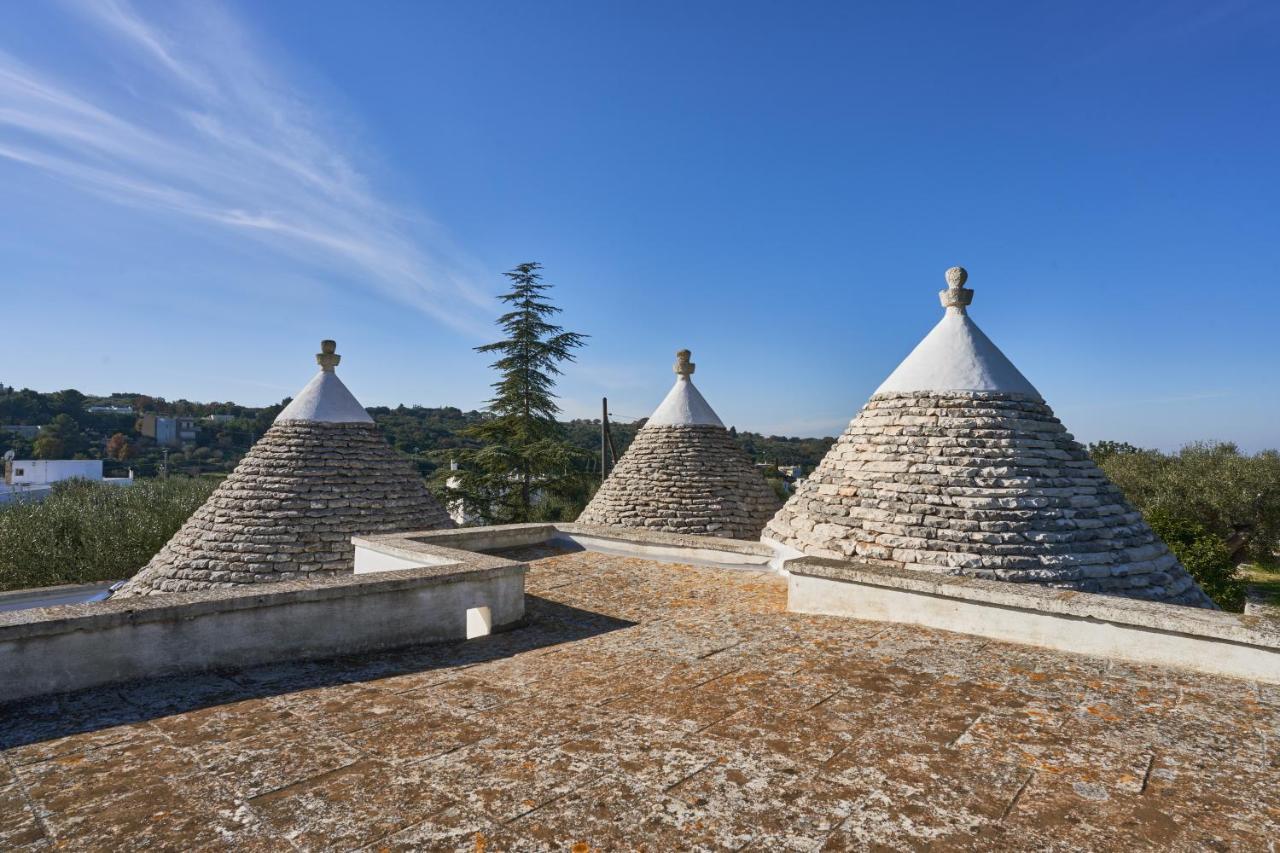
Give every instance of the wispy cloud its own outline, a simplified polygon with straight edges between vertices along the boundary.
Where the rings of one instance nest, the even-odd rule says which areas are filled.
[[[328,269],[467,332],[484,334],[491,297],[476,285],[471,262],[419,211],[389,202],[375,190],[358,165],[364,157],[352,134],[335,129],[341,120],[270,61],[242,25],[214,5],[163,5],[164,23],[143,16],[125,0],[68,4],[68,25],[91,29],[107,47],[97,75],[63,79],[53,70],[0,49],[0,158],[43,172],[116,203],[211,224],[297,258],[299,262]]]

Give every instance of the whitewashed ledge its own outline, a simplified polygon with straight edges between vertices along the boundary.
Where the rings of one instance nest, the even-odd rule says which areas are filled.
[[[628,556],[657,561],[675,562],[717,568],[754,571],[769,571],[776,552],[771,546],[758,542],[697,535],[670,533],[633,528],[572,523],[555,525],[557,533],[552,542],[571,542],[588,550],[618,556]]]
[[[757,542],[629,528],[571,523],[527,523],[421,532],[408,532],[353,538],[356,572],[384,571],[425,564],[439,548],[487,551],[545,544],[642,559],[738,570],[768,571],[775,552],[770,546]]]
[[[354,573],[268,583],[253,587],[197,591],[0,612],[0,703],[115,683],[213,669],[328,657],[468,638],[516,626],[523,620],[525,563],[482,552],[544,543],[645,559],[736,569],[767,571],[773,549],[757,543],[647,531],[572,524],[521,524],[353,537]]]
[[[0,703],[113,683],[218,668],[321,658],[466,638],[517,625],[523,619],[526,564],[498,557],[439,547],[426,547],[423,560],[403,571],[336,575],[270,583],[255,587],[184,592],[80,604],[0,612]]]
[[[800,558],[785,562],[789,577],[789,611],[908,624],[1130,662],[1166,666],[1243,679],[1280,683],[1280,626],[1259,617],[1038,586],[886,568],[819,558]]]
[[[213,590],[0,612],[0,703],[105,684],[202,670],[327,657],[459,639],[517,626],[523,620],[525,563],[484,552],[544,544],[656,561],[691,564],[726,570],[771,571],[779,554],[762,543],[622,528],[572,524],[523,524],[355,537],[355,572],[350,574],[272,583],[246,589]],[[791,611],[911,624],[1071,652],[1280,684],[1280,629],[1266,619],[1036,586],[877,568],[814,557],[786,561]]]

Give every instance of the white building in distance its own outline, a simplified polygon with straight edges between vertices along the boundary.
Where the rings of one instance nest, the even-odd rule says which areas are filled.
[[[41,500],[48,495],[55,483],[73,479],[81,479],[113,485],[132,485],[133,476],[107,478],[103,476],[103,460],[31,460],[5,459],[4,482],[0,489],[0,504],[21,500]]]

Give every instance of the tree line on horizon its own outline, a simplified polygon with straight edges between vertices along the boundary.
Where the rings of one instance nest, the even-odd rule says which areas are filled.
[[[599,419],[561,419],[553,388],[562,362],[570,360],[587,336],[565,331],[550,321],[561,310],[550,302],[539,264],[530,261],[506,273],[512,289],[500,298],[513,309],[497,319],[503,338],[476,350],[496,354],[494,396],[484,411],[422,406],[371,407],[367,409],[392,446],[409,457],[440,496],[464,503],[473,516],[492,521],[575,517],[600,480]],[[201,403],[126,392],[94,397],[73,389],[44,393],[0,384],[0,425],[41,426],[40,434],[32,439],[15,432],[0,432],[0,448],[13,451],[17,458],[58,459],[102,459],[107,475],[123,475],[127,469],[144,478],[164,473],[215,477],[229,473],[291,399],[267,407],[250,407],[228,402]],[[834,441],[834,437],[803,438],[730,431],[778,490],[782,482],[777,466],[798,464],[806,472],[816,466]],[[197,441],[167,450],[141,434],[141,414],[196,418]],[[622,455],[644,420],[610,425],[618,455]],[[87,408],[100,405],[129,405],[135,414],[94,413]],[[516,477],[520,498],[512,504],[504,477]],[[454,490],[447,485],[452,462],[460,466]]]
[[[486,524],[575,519],[600,483],[599,419],[561,420],[554,390],[563,363],[573,361],[588,337],[552,322],[561,310],[552,303],[538,263],[529,262],[506,273],[511,289],[500,297],[510,309],[496,320],[503,336],[476,349],[496,356],[493,395],[484,411],[408,406],[368,408],[391,445],[411,459],[442,500]],[[1244,597],[1244,564],[1273,565],[1280,547],[1280,453],[1271,449],[1250,455],[1228,442],[1195,443],[1171,454],[1103,440],[1087,447],[1093,458],[1139,510],[1215,601],[1229,609],[1239,609]],[[20,458],[100,458],[148,477],[157,473],[162,450],[138,433],[137,416],[87,412],[88,405],[126,402],[158,413],[202,418],[210,414],[231,415],[227,420],[203,421],[197,442],[169,453],[169,472],[217,478],[229,472],[288,402],[260,408],[123,394],[96,399],[71,389],[47,394],[0,385],[0,423],[43,426],[35,440],[8,432],[0,440]],[[746,452],[781,493],[780,465],[799,465],[811,472],[834,442],[834,438],[790,438],[730,430]],[[76,485],[43,513],[95,527],[92,516],[72,509],[77,500],[95,503],[99,511],[111,501]],[[170,489],[157,522],[148,527],[148,543],[181,524]],[[612,425],[615,446],[621,456],[644,421]],[[89,580],[120,569],[114,562],[111,566],[70,571]],[[39,507],[24,507],[23,524],[37,524]],[[139,513],[146,500],[113,499]],[[211,487],[180,492],[188,502]],[[88,528],[69,540],[96,541]]]
[[[16,458],[62,458],[103,459],[109,476],[132,468],[139,477],[157,476],[162,457],[159,447],[138,432],[137,416],[86,413],[82,407],[70,413],[49,404],[49,400],[67,391],[48,393],[0,387],[0,425],[41,426],[42,444],[13,432],[0,432],[0,453],[13,449]],[[458,451],[478,446],[478,442],[462,433],[486,417],[485,412],[444,406],[399,405],[366,407],[391,445],[412,459],[427,478],[456,458]],[[169,472],[213,476],[229,473],[289,400],[266,407],[239,407],[243,413],[231,422],[200,421],[200,438],[189,447],[170,450]],[[835,439],[831,437],[808,438],[768,435],[747,431],[734,431],[747,453],[761,464],[780,465],[797,464],[811,471]],[[591,456],[586,464],[591,474],[599,477],[599,418],[560,420],[570,442]],[[644,420],[632,422],[610,422],[617,453],[623,454]],[[216,411],[199,414],[198,407],[227,405],[190,403],[187,409],[197,409],[192,418],[225,413]],[[9,400],[21,394],[22,406],[7,406]],[[100,398],[88,397],[89,405],[98,405]]]

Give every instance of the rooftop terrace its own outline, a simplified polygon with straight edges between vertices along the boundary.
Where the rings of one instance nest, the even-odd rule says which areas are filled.
[[[1280,686],[1116,663],[914,627],[786,613],[787,582],[774,574],[681,565],[540,546],[503,553],[532,563],[527,579],[527,627],[483,638],[398,652],[156,680],[31,701],[0,710],[0,847],[227,849],[648,849],[820,849],[945,847],[949,849],[1268,849],[1280,834]]]

